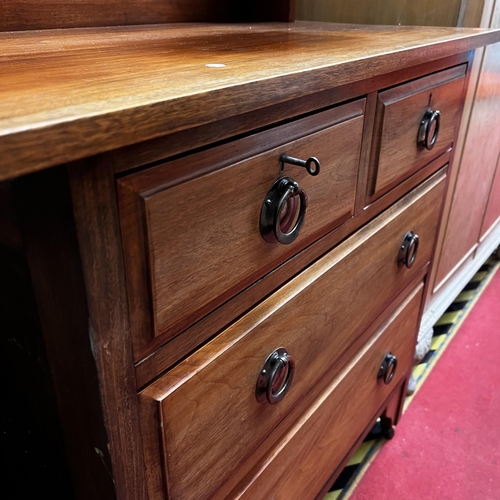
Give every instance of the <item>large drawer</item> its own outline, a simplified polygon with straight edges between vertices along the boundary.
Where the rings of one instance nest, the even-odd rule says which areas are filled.
[[[409,376],[412,364],[421,300],[424,291],[421,284],[368,342],[355,358],[330,385],[284,437],[269,453],[263,463],[258,464],[258,471],[249,483],[243,485],[230,497],[234,499],[313,500],[319,488],[329,480],[338,464],[347,456],[353,443],[358,439],[370,421],[377,416],[385,402],[400,380]],[[386,384],[378,375],[382,362],[388,354],[395,356],[397,363],[392,380]]]
[[[363,124],[365,100],[361,99],[256,135],[133,174],[119,179],[118,186],[134,343],[136,358],[154,337],[161,336],[164,342],[192,324],[314,240],[353,216]],[[260,229],[261,209],[271,187],[280,177],[288,177],[298,182],[307,197],[307,211],[298,238],[289,244],[270,243],[264,240]],[[322,165],[318,176],[309,175],[305,168],[288,164],[281,170],[280,157],[282,153],[301,159],[316,157]]]
[[[184,498],[206,498],[220,487],[242,460],[253,451],[308,391],[340,361],[348,348],[430,260],[434,243],[444,186],[445,174],[442,170],[431,178],[252,310],[216,338],[150,386],[140,395],[144,402],[156,402],[164,446],[165,475],[169,478],[168,499],[173,500]],[[256,384],[267,357],[281,346],[295,361],[294,379],[289,391],[279,405],[256,401]],[[420,244],[414,265],[410,267],[398,262],[402,242],[409,230],[418,235]],[[284,378],[288,363],[280,373]]]
[[[368,197],[377,197],[390,189],[448,149],[453,143],[461,112],[465,80],[466,65],[460,65],[398,86],[379,93],[376,113]],[[428,141],[425,146],[422,142],[428,129]],[[435,143],[431,145],[433,136],[437,133]],[[439,121],[439,130],[435,129]]]

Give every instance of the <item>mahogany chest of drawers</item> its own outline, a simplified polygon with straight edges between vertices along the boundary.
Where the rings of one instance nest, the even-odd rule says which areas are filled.
[[[55,104],[33,117],[12,116],[0,142],[5,198],[14,222],[2,244],[20,249],[28,261],[78,495],[83,498],[198,500],[227,498],[304,500],[322,497],[379,416],[386,436],[391,437],[402,410],[423,304],[474,48],[500,39],[500,32],[428,28],[367,28],[299,23],[291,25],[151,27],[101,36],[101,56],[89,64],[89,76],[75,95],[66,83],[82,71],[81,63],[70,62],[67,77],[57,84],[69,94],[57,109],[57,95],[32,81],[31,85]],[[65,42],[83,60],[90,55],[90,41],[66,36]],[[21,68],[23,58],[11,42],[11,60]],[[46,78],[51,69],[41,56],[38,69]],[[96,110],[93,99],[106,100],[106,109]],[[120,74],[124,91],[112,87]],[[12,83],[23,72],[12,69]],[[25,106],[35,105],[31,93]]]

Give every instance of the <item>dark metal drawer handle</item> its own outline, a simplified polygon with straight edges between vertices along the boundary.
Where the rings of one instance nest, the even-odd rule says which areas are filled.
[[[267,359],[258,377],[256,388],[256,397],[259,402],[267,401],[270,404],[276,404],[282,400],[290,388],[293,379],[295,368],[295,363],[293,358],[289,355],[285,349],[281,347],[275,350]]]
[[[266,241],[271,243],[276,241],[284,245],[292,243],[298,236],[301,228],[304,222],[307,206],[307,197],[296,181],[288,177],[282,177],[276,181],[268,192],[262,205],[260,217],[260,231],[262,236]],[[295,223],[290,230],[290,227],[295,219]]]
[[[428,150],[432,150],[438,138],[440,127],[441,114],[439,110],[427,109],[422,119],[419,129],[418,142],[419,146],[424,147]]]
[[[320,164],[319,160],[315,157],[311,157],[306,160],[296,159],[298,158],[290,157],[284,153],[280,155],[281,168],[283,169],[285,163],[301,167],[306,169],[308,173],[312,176],[317,176],[320,172]]]
[[[400,266],[405,265],[409,270],[413,265],[417,256],[419,244],[419,238],[416,234],[409,230],[406,234],[401,245],[400,250],[398,256],[398,265]]]
[[[385,356],[378,373],[378,379],[382,379],[385,384],[387,385],[391,382],[394,377],[397,367],[397,357],[390,352],[385,355]]]

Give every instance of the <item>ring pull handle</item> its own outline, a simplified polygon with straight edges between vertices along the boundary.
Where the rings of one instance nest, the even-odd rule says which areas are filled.
[[[398,265],[400,266],[405,265],[409,270],[413,265],[417,256],[419,245],[419,237],[412,231],[408,231],[406,234],[401,245],[400,250],[398,256]]]
[[[419,146],[424,147],[428,150],[432,150],[437,141],[440,129],[440,125],[441,115],[439,110],[433,110],[429,108],[425,112],[420,125],[419,130],[418,142]]]
[[[268,192],[262,205],[260,219],[260,231],[263,238],[268,242],[278,242],[284,245],[292,243],[298,236],[305,219],[305,215],[307,207],[307,196],[296,181],[288,177],[282,177],[276,181]]]
[[[397,367],[397,357],[390,352],[385,355],[385,356],[379,369],[378,375],[378,379],[383,381],[387,386],[391,382],[394,377]]]
[[[290,388],[292,383],[295,369],[295,362],[292,356],[290,356],[284,348],[280,347],[274,351],[267,359],[262,368],[259,375],[256,386],[256,395],[257,401],[262,402],[266,401],[273,405],[279,403],[284,397]]]
[[[317,176],[320,172],[320,168],[321,168],[319,160],[315,157],[311,157],[306,160],[296,159],[298,158],[290,157],[284,153],[280,155],[281,169],[282,171],[284,168],[284,164],[288,164],[301,167],[306,169],[308,173],[312,176]]]

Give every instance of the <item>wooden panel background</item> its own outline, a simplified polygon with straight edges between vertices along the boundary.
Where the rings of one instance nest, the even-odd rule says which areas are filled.
[[[481,232],[481,241],[483,241],[493,227],[500,220],[500,153],[497,163],[496,172],[491,189],[488,203],[484,217]]]
[[[347,2],[343,0],[297,0],[297,19],[337,22],[371,24],[456,26],[459,14],[460,4],[459,0],[450,0],[439,2],[428,0],[417,2],[410,0],[351,0]]]
[[[335,22],[369,24],[436,26],[478,26],[480,19],[484,0],[443,0],[439,2],[432,0],[297,0],[297,19],[305,20]]]
[[[472,111],[468,122],[461,126],[467,126],[467,133],[461,157],[456,159],[460,161],[458,178],[454,190],[450,213],[448,218],[434,286],[435,292],[452,275],[465,259],[476,248],[482,233],[481,228],[486,210],[500,150],[500,43],[486,47],[482,62],[480,75],[477,83]],[[496,1],[489,27],[500,27],[500,1]],[[495,191],[493,191],[490,204],[494,204]],[[492,212],[488,217],[494,217]]]
[[[258,0],[250,2],[234,2],[230,0],[0,0],[0,31],[9,31],[39,29],[108,26],[163,23],[196,22],[283,21],[294,21],[294,0]]]

